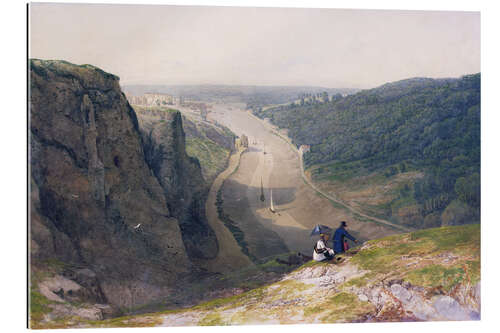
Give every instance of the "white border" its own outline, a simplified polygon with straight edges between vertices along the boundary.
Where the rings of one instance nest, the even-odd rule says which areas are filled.
[[[301,1],[268,0],[186,1],[146,1],[152,4],[245,6],[274,7],[384,9],[481,11],[482,55],[482,175],[483,197],[482,236],[482,318],[481,322],[459,322],[372,324],[265,326],[185,328],[168,328],[169,332],[213,332],[226,331],[250,332],[256,330],[287,332],[301,332],[305,330],[337,330],[381,332],[419,332],[423,331],[430,332],[446,330],[457,332],[476,330],[488,331],[496,325],[498,293],[499,289],[497,285],[499,242],[497,238],[499,221],[495,218],[498,214],[495,205],[499,187],[498,176],[498,115],[500,111],[496,81],[500,74],[498,68],[499,51],[497,30],[500,32],[498,6],[495,2],[462,0],[449,1],[425,0],[407,2],[387,0],[368,1],[356,0],[321,1],[317,0]],[[2,258],[2,287],[1,308],[2,326],[7,331],[23,331],[26,324],[26,106],[26,9],[24,1],[2,2],[2,75],[1,83],[2,103],[2,118],[0,131],[2,147],[1,178],[1,218],[0,239]],[[109,1],[78,1],[82,3],[100,3],[137,4],[141,1]],[[106,332],[123,332],[129,329],[106,329]],[[63,332],[82,332],[75,330],[66,330]],[[75,2],[71,1],[49,1],[54,2]],[[147,331],[141,328],[134,331]]]

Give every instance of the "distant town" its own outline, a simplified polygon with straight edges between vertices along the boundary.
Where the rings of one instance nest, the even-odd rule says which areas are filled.
[[[157,93],[145,93],[142,95],[138,95],[126,94],[127,99],[131,105],[143,107],[166,107],[173,106],[186,108],[195,113],[198,113],[202,119],[206,121],[207,115],[212,106],[202,102],[188,100],[182,96],[174,96],[169,94]]]

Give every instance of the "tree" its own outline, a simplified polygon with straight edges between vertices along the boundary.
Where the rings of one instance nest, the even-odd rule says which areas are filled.
[[[322,94],[322,101],[326,103],[327,102],[329,101],[329,97],[327,92],[325,90]]]
[[[454,188],[459,200],[474,207],[478,207],[480,204],[480,177],[479,173],[475,173],[467,177],[459,177],[456,181]]]

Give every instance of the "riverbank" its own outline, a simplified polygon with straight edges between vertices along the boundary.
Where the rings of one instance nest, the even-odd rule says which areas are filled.
[[[217,238],[219,250],[216,258],[209,260],[200,260],[195,262],[195,264],[210,272],[225,273],[253,265],[252,261],[244,254],[243,254],[239,245],[231,232],[219,218],[216,204],[217,194],[225,180],[238,169],[241,157],[245,149],[237,151],[230,156],[228,167],[221,173],[217,177],[212,184],[207,199],[205,206],[206,210],[206,214],[209,225],[215,233]]]

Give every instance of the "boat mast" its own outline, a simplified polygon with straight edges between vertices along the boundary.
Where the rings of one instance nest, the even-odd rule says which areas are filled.
[[[272,192],[272,188],[270,191],[270,208],[271,212],[275,213],[275,211],[273,203]]]
[[[261,194],[260,199],[263,203],[265,200],[265,198],[263,190],[263,186],[262,177],[261,178]]]

